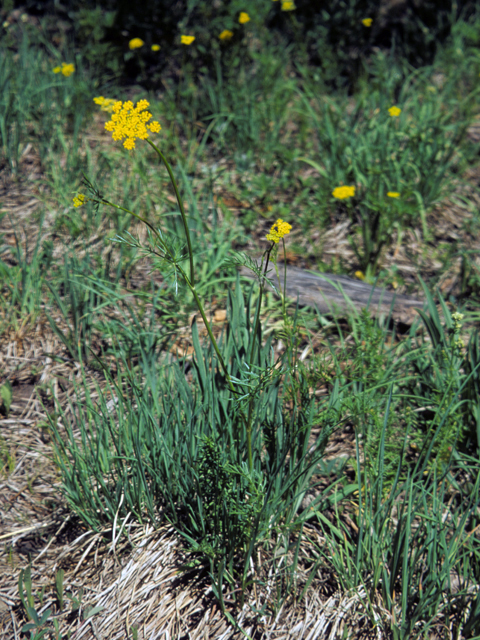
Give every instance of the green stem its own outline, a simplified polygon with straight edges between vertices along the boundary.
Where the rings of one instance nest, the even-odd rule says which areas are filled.
[[[263,277],[260,285],[260,289],[259,298],[257,306],[256,320],[255,325],[253,336],[252,345],[250,352],[249,359],[249,366],[251,366],[253,362],[253,357],[254,351],[256,344],[256,337],[259,326],[260,320],[260,312],[263,295],[264,287],[264,283],[265,281]],[[273,242],[270,248],[266,252],[266,259],[263,274],[264,278],[266,276],[270,255],[274,246]]]
[[[187,243],[190,265],[190,282],[192,287],[195,287],[195,278],[194,269],[193,252],[189,229],[182,199],[179,192],[173,172],[169,163],[159,148],[147,138],[146,140],[157,153],[163,162],[167,170],[171,182],[174,189],[177,201],[182,218]]]
[[[251,397],[249,402],[248,415],[246,423],[247,446],[249,471],[252,471],[253,467],[252,442],[252,425],[253,415],[254,397]],[[257,305],[257,309],[254,330],[252,340],[252,344],[249,357],[249,366],[252,367],[254,354],[256,345],[256,337],[259,329],[261,306],[263,295],[265,279],[263,277],[260,286],[259,299]],[[266,276],[271,252],[274,246],[273,242],[269,249],[267,249],[266,253],[265,268],[264,266],[263,276]]]
[[[236,393],[224,360],[221,354],[216,340],[213,333],[209,322],[204,311],[203,306],[194,285],[188,277],[184,270],[177,263],[175,266],[178,270],[192,293],[196,302],[197,306],[205,325],[206,329],[215,351],[230,388],[233,393]],[[110,202],[104,199],[101,203],[129,213],[147,225],[157,237],[161,240],[157,230],[145,219],[134,212],[125,208]],[[186,219],[183,220],[188,234],[188,226],[186,226]],[[168,251],[168,247],[164,249]]]
[[[235,397],[236,391],[227,368],[226,364],[220,351],[209,321],[206,316],[203,305],[199,297],[195,287],[195,280],[193,256],[193,252],[188,223],[182,199],[179,192],[173,172],[169,163],[159,148],[147,138],[147,141],[150,145],[157,153],[163,162],[167,170],[171,182],[174,189],[182,219],[186,238],[190,264],[190,278],[188,278],[181,267],[177,267],[182,275],[186,283],[193,295],[199,311],[204,323],[211,342],[227,381],[230,390]],[[252,469],[251,430],[249,432],[247,419],[242,411],[240,411],[241,418],[247,427],[248,451],[249,468]]]
[[[99,200],[89,199],[98,203],[110,206],[117,209],[124,211],[130,214],[138,219],[151,229],[152,232],[159,238],[160,238],[158,231],[153,227],[153,225],[139,215],[134,212],[123,207],[115,204],[105,199]]]
[[[197,306],[206,328],[210,339],[222,369],[226,377],[228,385],[233,394],[236,394],[231,378],[224,360],[221,354],[216,340],[213,333],[209,322],[204,311],[201,301],[195,288],[189,281],[185,274],[183,272],[183,276],[195,299]]]

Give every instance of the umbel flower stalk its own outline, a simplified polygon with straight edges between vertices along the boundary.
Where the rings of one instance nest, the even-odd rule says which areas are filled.
[[[105,130],[112,132],[113,140],[122,141],[125,148],[131,151],[135,149],[135,143],[137,139],[146,141],[156,153],[166,169],[175,194],[184,230],[189,262],[189,274],[179,263],[170,246],[155,227],[148,221],[137,213],[111,202],[101,196],[88,181],[86,182],[93,194],[92,198],[79,193],[72,199],[75,207],[81,206],[88,201],[109,206],[129,213],[145,224],[153,234],[162,252],[161,257],[174,266],[181,275],[192,294],[207,331],[210,340],[230,390],[235,398],[238,395],[204,309],[203,304],[197,292],[193,250],[188,222],[183,202],[170,163],[157,145],[150,140],[149,134],[161,131],[160,123],[151,120],[152,114],[146,109],[150,106],[147,100],[140,100],[135,107],[131,101],[122,102],[102,97],[93,99],[101,108],[112,113],[111,118],[105,125]],[[259,328],[261,304],[268,266],[272,252],[276,255],[276,246],[292,228],[290,224],[279,218],[272,226],[265,238],[272,244],[265,250],[263,273],[260,284],[260,293],[257,305],[256,321],[249,358],[249,367],[253,364],[256,345],[256,338]],[[249,400],[248,415],[240,411],[246,430],[248,463],[249,470],[253,470],[252,443],[252,425],[254,410],[254,397]]]

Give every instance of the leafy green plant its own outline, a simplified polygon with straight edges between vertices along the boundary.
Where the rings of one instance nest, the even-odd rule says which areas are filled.
[[[340,100],[320,99],[311,90],[307,90],[304,99],[305,108],[316,131],[321,161],[303,157],[298,159],[315,168],[319,172],[318,201],[324,203],[324,209],[340,210],[350,218],[354,234],[349,238],[361,269],[365,272],[370,266],[374,273],[384,247],[391,241],[394,231],[401,234],[405,226],[420,217],[424,239],[429,237],[425,213],[444,193],[452,172],[460,160],[456,151],[465,134],[471,102],[470,96],[446,109],[445,101],[434,86],[428,85],[428,71],[416,72],[405,78],[392,76],[386,87],[367,91],[352,104],[345,98]],[[458,119],[458,110],[463,111],[464,117]],[[451,87],[445,87],[444,92],[447,97]]]
[[[99,529],[105,521],[124,523],[128,513],[140,521],[157,522],[159,513],[173,522],[201,563],[209,567],[219,601],[223,601],[221,584],[226,582],[234,592],[239,582],[242,593],[249,579],[250,562],[258,545],[267,538],[272,527],[286,533],[301,522],[301,504],[335,423],[338,386],[321,408],[310,393],[307,380],[297,364],[297,323],[288,319],[283,301],[284,337],[288,349],[278,360],[273,357],[271,339],[263,340],[260,317],[262,300],[267,277],[269,263],[276,263],[279,242],[292,226],[278,219],[267,236],[268,245],[260,266],[242,254],[234,255],[233,264],[247,264],[259,279],[259,292],[255,298],[253,286],[245,297],[238,278],[228,297],[227,326],[222,335],[215,335],[200,297],[203,287],[198,273],[190,223],[172,170],[161,150],[147,138],[167,169],[178,203],[184,238],[182,243],[132,211],[128,211],[147,226],[149,244],[144,246],[132,236],[117,239],[137,247],[171,270],[175,278],[184,282],[193,297],[208,338],[208,345],[201,344],[197,322],[193,323],[191,339],[193,347],[191,376],[186,377],[182,360],[161,365],[153,358],[141,358],[138,373],[120,361],[117,366],[117,380],[106,371],[110,396],[119,400],[113,412],[102,393],[95,409],[87,389],[83,416],[79,419],[80,441],[74,436],[74,427],[66,421],[67,439],[62,439],[56,423],[52,424],[66,497],[79,516],[91,527]],[[102,197],[89,182],[89,195],[78,194],[73,201],[78,207],[91,198],[96,204],[127,210]],[[139,130],[123,129],[130,148]],[[133,119],[146,105],[143,101],[131,115]],[[314,427],[320,432],[312,446],[311,435]]]
[[[356,490],[353,513],[347,510],[354,519],[355,534],[342,516],[342,507],[337,507],[337,516],[334,527],[318,510],[317,515],[327,540],[326,546],[320,552],[327,563],[331,563],[343,592],[349,592],[362,603],[363,610],[374,625],[392,634],[395,639],[423,637],[427,631],[442,627],[444,619],[448,618],[453,638],[463,638],[466,628],[475,629],[475,611],[478,607],[478,578],[475,567],[480,551],[479,541],[475,535],[476,511],[478,507],[478,477],[475,459],[463,457],[451,462],[438,474],[431,463],[432,445],[403,481],[402,460],[406,445],[399,461],[393,485],[386,486],[384,479],[385,444],[390,407],[387,406],[381,440],[374,462],[377,472],[372,479],[361,459],[362,446],[357,439],[356,463],[358,483],[348,488]],[[452,491],[463,507],[456,512],[450,508]],[[461,477],[468,477],[474,486],[462,487]]]
[[[44,43],[50,55],[39,45],[40,34],[36,32],[29,34],[25,29],[20,36],[20,43],[9,48],[3,38],[0,47],[2,53],[0,65],[0,146],[2,158],[13,172],[18,172],[20,157],[28,142],[33,145],[43,160],[54,157],[54,153],[63,147],[65,124],[74,141],[79,135],[87,110],[92,107],[86,98],[88,82],[83,76],[80,59],[69,63],[73,71],[54,73],[52,69],[60,69],[63,57],[48,41]],[[70,153],[70,161],[74,157]],[[37,39],[32,43],[31,38]]]
[[[0,286],[3,291],[3,295],[0,301],[1,319],[0,332],[9,326],[25,326],[35,320],[40,311],[42,296],[42,290],[46,269],[49,263],[49,255],[50,251],[48,243],[41,244],[41,234],[39,233],[32,249],[27,236],[23,244],[18,228],[14,227],[15,246],[11,250],[11,260],[14,265],[3,268],[0,262]],[[43,224],[43,215],[38,224],[41,231]]]
[[[472,393],[480,364],[475,358],[475,336],[467,354],[460,334],[463,316],[459,311],[451,312],[440,294],[439,299],[444,319],[442,323],[432,295],[424,285],[428,313],[418,309],[432,345],[430,350],[416,348],[411,358],[411,362],[415,375],[411,385],[415,394],[426,402],[425,418],[428,426],[425,436],[429,445],[435,439],[434,448],[437,455],[437,462],[448,460],[456,448],[476,449],[478,445],[476,438],[471,438],[472,430],[476,432],[476,422],[477,402]]]
[[[53,282],[46,282],[58,309],[63,317],[63,321],[68,323],[67,330],[62,322],[57,322],[51,314],[47,311],[47,317],[53,330],[64,344],[73,359],[87,362],[92,359],[92,349],[95,336],[105,330],[108,320],[106,313],[107,309],[122,298],[118,291],[118,283],[121,276],[121,270],[111,268],[111,255],[105,261],[97,260],[87,252],[81,259],[71,253],[67,252],[64,257],[63,270]]]
[[[52,609],[46,609],[39,615],[35,607],[35,595],[33,591],[31,572],[31,564],[25,569],[20,570],[18,588],[21,601],[28,619],[32,621],[24,624],[21,630],[23,634],[29,631],[31,640],[41,640],[50,630],[45,626],[52,614]]]

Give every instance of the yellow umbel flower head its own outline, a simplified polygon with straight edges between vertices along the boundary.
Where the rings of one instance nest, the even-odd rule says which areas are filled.
[[[290,233],[292,227],[289,223],[285,222],[281,219],[277,219],[277,220],[272,226],[269,232],[266,236],[266,239],[277,244],[284,236]]]
[[[282,3],[281,10],[284,11],[292,11],[296,9],[295,3],[292,1],[283,0]]]
[[[115,102],[112,109],[113,113],[110,121],[105,124],[105,130],[112,132],[113,140],[120,140],[126,138],[123,142],[124,147],[130,150],[135,148],[135,139],[147,139],[149,135],[147,128],[152,132],[159,132],[161,129],[160,123],[154,121],[149,124],[146,123],[152,118],[152,114],[146,110],[149,105],[148,100],[140,100],[135,107],[131,101],[127,101],[123,103],[120,101]]]
[[[391,191],[387,192],[387,196],[391,198],[396,198],[400,197],[400,193],[398,192],[389,192]]]
[[[366,27],[371,27],[373,20],[372,18],[365,18],[362,20],[362,24]]]
[[[239,16],[239,20],[238,20],[240,24],[245,24],[250,21],[250,16],[245,12],[241,12]]]
[[[341,186],[336,188],[335,188],[332,193],[333,197],[337,199],[346,199],[354,196],[355,194],[355,186]]]
[[[129,41],[129,46],[130,50],[133,50],[141,47],[144,45],[144,41],[139,38],[133,38],[133,39]]]
[[[73,198],[73,203],[76,208],[81,206],[85,204],[85,203],[88,199],[84,194],[78,193],[77,196]]]
[[[219,38],[220,40],[225,41],[230,40],[233,36],[234,35],[233,32],[227,29],[220,33]]]
[[[71,75],[75,72],[75,66],[71,63],[68,64],[64,62],[62,62],[61,66],[58,66],[53,69],[54,74],[55,73],[59,73],[61,72],[65,77],[69,77]]]
[[[393,117],[397,117],[401,114],[401,110],[400,108],[396,106],[393,106],[388,109],[388,111],[390,116]]]
[[[195,36],[183,35],[181,35],[181,44],[189,45],[192,44],[195,39]]]

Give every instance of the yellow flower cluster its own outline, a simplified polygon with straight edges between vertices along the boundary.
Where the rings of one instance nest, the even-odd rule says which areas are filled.
[[[160,50],[161,48],[161,46],[157,44],[152,44],[151,49],[152,51],[156,52]]]
[[[272,226],[269,233],[266,235],[266,239],[272,242],[277,243],[286,235],[290,233],[292,227],[289,223],[285,222],[281,219],[277,219],[277,220]]]
[[[219,39],[223,41],[230,40],[233,36],[234,35],[233,32],[227,29],[223,31],[222,31],[219,36]]]
[[[144,41],[139,38],[133,38],[133,39],[129,41],[129,46],[130,50],[134,50],[135,49],[140,48],[144,45]]]
[[[250,21],[250,17],[247,12],[242,12],[239,14],[239,18],[238,20],[240,24],[245,24],[249,22]]]
[[[371,27],[373,20],[372,18],[365,18],[362,20],[362,24],[366,27]]]
[[[113,107],[117,100],[109,98],[105,98],[102,96],[99,97],[95,97],[93,100],[96,104],[100,106],[102,111],[111,112],[113,111]]]
[[[400,197],[400,193],[398,192],[387,192],[387,196],[391,198],[396,198]]]
[[[88,199],[86,196],[80,193],[76,195],[78,196],[73,198],[73,203],[76,208],[81,206],[85,204],[85,203]]]
[[[397,117],[401,114],[401,110],[400,108],[396,106],[393,106],[388,109],[388,111],[390,116],[393,117]]]
[[[355,186],[341,186],[336,188],[335,188],[332,193],[333,197],[339,199],[346,199],[354,196],[355,194]]]
[[[281,10],[284,11],[292,11],[296,9],[295,3],[292,1],[284,0],[282,1]]]
[[[115,102],[112,108],[113,113],[110,121],[105,124],[105,130],[112,132],[113,140],[121,140],[126,137],[123,143],[124,147],[130,150],[135,148],[135,139],[147,139],[149,135],[147,128],[152,132],[159,132],[161,129],[160,123],[154,121],[149,124],[146,123],[152,118],[152,114],[146,110],[149,106],[148,100],[140,100],[135,107],[131,101],[127,101],[123,103],[120,101]]]
[[[181,44],[189,45],[192,44],[195,39],[195,36],[183,35],[181,35]]]
[[[71,63],[68,64],[64,62],[62,62],[61,66],[58,66],[53,69],[53,72],[57,74],[61,72],[65,77],[69,77],[71,75],[75,72],[75,66]]]

